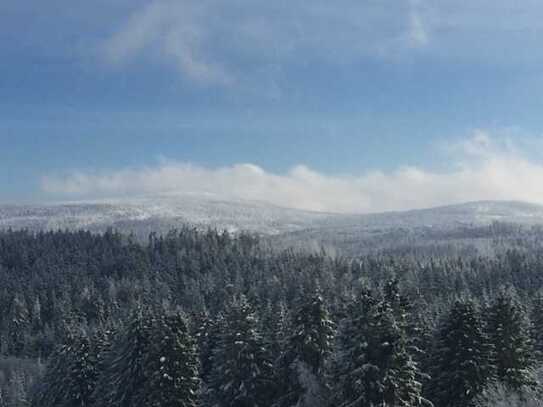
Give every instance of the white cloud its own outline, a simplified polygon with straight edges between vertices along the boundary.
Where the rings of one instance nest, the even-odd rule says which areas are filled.
[[[311,1],[295,0],[284,4],[275,2],[248,0],[232,0],[224,3],[207,0],[153,0],[143,8],[132,14],[102,46],[104,57],[116,66],[140,58],[158,62],[165,61],[176,66],[183,77],[202,84],[227,85],[267,72],[269,68],[303,59],[314,59],[337,63],[355,60],[370,55],[383,57],[396,54],[399,50],[425,46],[429,39],[421,0],[383,0],[379,2],[362,2],[349,0],[340,4],[322,0]]]
[[[134,14],[124,23],[123,27],[107,40],[102,47],[105,58],[114,65],[120,65],[136,57],[142,53],[147,52],[154,56],[158,56],[175,64],[181,74],[194,81],[204,84],[214,84],[229,85],[232,80],[219,63],[202,56],[202,48],[206,39],[205,26],[201,24],[204,7],[192,2],[154,1]]]
[[[426,26],[420,9],[421,5],[421,0],[412,0],[410,3],[409,21],[408,38],[408,43],[413,47],[417,48],[425,46],[429,43],[429,35],[427,26]]]
[[[94,173],[80,172],[61,177],[48,176],[42,180],[42,189],[47,193],[72,199],[191,192],[211,193],[241,199],[266,201],[281,206],[321,211],[352,212],[375,212],[419,208],[478,200],[518,200],[543,203],[543,164],[530,159],[521,151],[513,146],[510,140],[494,138],[482,131],[476,131],[470,138],[451,147],[449,158],[452,164],[449,171],[438,172],[415,167],[403,167],[391,172],[373,171],[358,176],[348,175],[343,176],[322,174],[303,165],[296,166],[283,175],[269,172],[253,164],[241,164],[219,168],[208,168],[179,162],[164,162],[157,166],[138,169],[128,169],[106,173]]]

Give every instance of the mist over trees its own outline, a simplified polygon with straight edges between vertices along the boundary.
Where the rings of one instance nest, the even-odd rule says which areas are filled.
[[[537,405],[541,389],[537,374],[543,361],[543,325],[542,319],[543,254],[534,231],[515,230],[514,237],[493,239],[491,254],[452,245],[445,251],[423,250],[415,243],[394,252],[388,248],[357,256],[345,257],[323,251],[311,252],[277,248],[253,235],[194,230],[188,227],[162,235],[150,234],[146,242],[118,233],[3,231],[0,239],[0,407],[48,406],[233,406],[444,406]]]

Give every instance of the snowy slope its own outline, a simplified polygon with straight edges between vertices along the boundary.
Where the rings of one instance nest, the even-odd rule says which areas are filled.
[[[317,225],[283,234],[278,238],[274,238],[274,243],[280,247],[295,247],[315,249],[323,247],[349,255],[358,255],[376,250],[377,251],[403,247],[412,250],[431,246],[436,247],[441,246],[476,247],[479,251],[488,254],[492,249],[494,238],[499,236],[509,238],[512,228],[502,226],[510,224],[528,226],[543,225],[543,206],[520,202],[484,201],[419,210],[363,215],[345,215],[323,219]],[[486,228],[498,221],[501,227]]]
[[[202,227],[210,227],[233,232],[243,230],[272,235],[296,232],[301,236],[305,234],[314,236],[320,233],[346,235],[355,235],[391,229],[407,229],[428,228],[441,230],[489,224],[496,221],[526,224],[543,224],[543,206],[519,202],[504,202],[494,201],[469,203],[429,209],[362,215],[353,215],[322,213],[283,208],[264,203],[221,198],[208,195],[187,195],[164,196],[126,200],[107,200],[96,202],[80,202],[41,206],[0,206],[0,229],[8,228],[38,230],[65,229],[87,229],[93,231],[102,231],[110,227],[143,234],[153,231],[161,232],[186,224]]]
[[[413,210],[401,212],[390,212],[377,214],[359,215],[346,215],[335,221],[334,227],[384,228],[417,228],[421,227],[434,228],[454,228],[460,226],[477,226],[490,224],[494,222],[504,222],[528,225],[543,224],[543,205],[510,201],[480,201],[426,209]]]
[[[0,229],[12,228],[17,229],[26,228],[32,230],[71,229],[87,229],[93,231],[101,231],[111,227],[126,231],[145,233],[152,231],[162,231],[188,224],[200,227],[209,227],[234,232],[242,230],[271,234],[300,230],[311,226],[333,215],[278,207],[264,203],[235,200],[227,200],[205,195],[180,195],[126,200],[115,200],[95,202],[81,202],[42,206],[0,206]]]

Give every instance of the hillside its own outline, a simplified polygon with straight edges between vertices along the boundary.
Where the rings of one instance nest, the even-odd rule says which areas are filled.
[[[180,195],[126,200],[105,200],[97,202],[74,202],[54,205],[36,206],[0,206],[0,228],[27,229],[31,230],[80,229],[95,231],[103,231],[110,227],[125,232],[131,232],[144,235],[152,231],[159,233],[188,224],[198,227],[213,228],[230,232],[245,231],[261,233],[270,235],[304,229],[321,222],[332,215],[277,207],[266,203],[235,200],[228,200],[206,195]]]
[[[322,247],[338,249],[347,255],[356,255],[370,250],[419,244],[430,245],[467,243],[486,246],[487,240],[503,234],[505,230],[487,229],[495,223],[530,226],[543,224],[543,206],[520,202],[482,201],[427,209],[360,215],[324,213],[277,207],[266,203],[227,199],[206,195],[179,195],[127,200],[106,200],[98,202],[79,202],[42,206],[0,206],[0,229],[27,229],[31,230],[84,229],[99,233],[111,228],[145,238],[152,232],[163,233],[187,224],[200,228],[210,228],[232,232],[246,231],[268,236],[274,244],[283,247],[317,248]]]

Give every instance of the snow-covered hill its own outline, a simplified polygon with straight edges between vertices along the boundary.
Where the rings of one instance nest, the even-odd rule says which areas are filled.
[[[389,228],[418,228],[422,227],[433,228],[454,228],[460,226],[478,226],[490,224],[494,222],[516,223],[525,225],[538,224],[543,224],[543,205],[511,201],[480,201],[426,209],[422,209],[399,212],[391,212],[363,215],[345,215],[334,220],[336,227]]]
[[[102,231],[111,227],[124,231],[129,231],[143,234],[153,231],[161,232],[188,224],[198,227],[209,227],[234,232],[243,230],[268,234],[276,234],[304,229],[316,224],[333,215],[324,213],[311,212],[277,207],[266,203],[235,200],[227,200],[205,195],[188,195],[164,196],[126,200],[107,200],[96,202],[80,202],[41,206],[0,206],[0,229],[8,228],[38,230],[69,229],[87,229],[93,231]]]
[[[442,230],[491,224],[496,221],[528,225],[543,224],[543,206],[520,202],[486,201],[411,211],[361,215],[332,214],[284,208],[265,203],[219,198],[214,195],[182,195],[124,200],[107,200],[96,202],[79,202],[40,206],[0,206],[0,229],[8,228],[38,230],[65,229],[87,229],[93,231],[102,231],[110,227],[143,235],[152,231],[161,232],[187,224],[199,227],[210,227],[233,232],[244,230],[269,235],[293,233],[301,237],[305,235],[314,237],[320,234],[347,236],[351,237],[378,231],[419,228]]]

